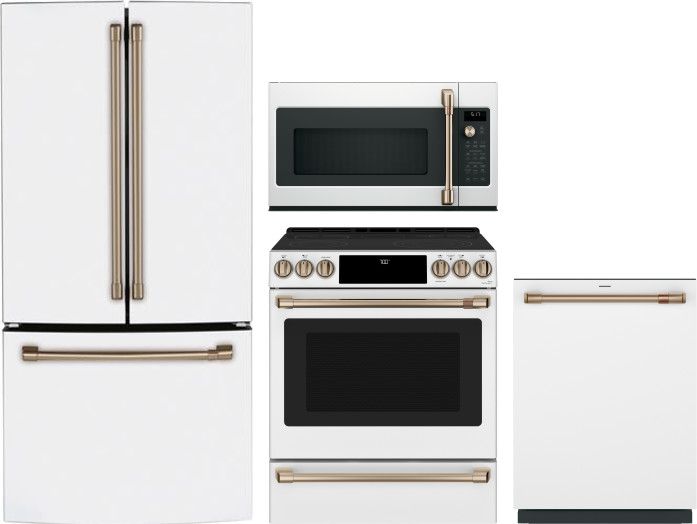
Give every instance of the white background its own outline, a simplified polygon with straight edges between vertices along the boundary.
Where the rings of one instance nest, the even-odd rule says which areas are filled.
[[[254,4],[254,386],[254,522],[268,521],[268,251],[288,226],[477,226],[498,251],[499,299],[498,355],[499,359],[498,520],[503,523],[515,522],[512,495],[512,278],[517,277],[697,277],[697,250],[695,241],[697,154],[697,53],[696,8],[686,1],[537,1],[354,0],[350,2],[294,0],[257,0]],[[268,121],[266,84],[271,81],[497,81],[499,85],[499,212],[267,212]]]

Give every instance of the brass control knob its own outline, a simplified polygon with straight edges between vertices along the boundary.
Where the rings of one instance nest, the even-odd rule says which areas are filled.
[[[489,276],[492,272],[492,266],[489,261],[483,260],[478,260],[474,265],[474,270],[477,276],[484,278]]]
[[[313,270],[313,264],[309,260],[303,259],[298,262],[295,267],[295,271],[298,276],[302,278],[308,277],[312,274]]]
[[[442,278],[449,274],[450,268],[449,264],[444,260],[436,260],[432,265],[431,269],[433,274],[437,277]]]
[[[331,276],[334,272],[334,264],[329,260],[321,260],[317,266],[317,272],[319,276],[323,278],[327,278]]]
[[[470,274],[471,268],[470,264],[465,260],[457,260],[453,265],[453,271],[457,277],[463,278],[468,276]]]
[[[465,136],[468,138],[470,138],[474,136],[476,132],[475,126],[469,125],[465,127],[464,132]]]
[[[277,261],[274,267],[274,271],[277,276],[281,278],[288,277],[292,271],[292,264],[288,260],[282,259]]]

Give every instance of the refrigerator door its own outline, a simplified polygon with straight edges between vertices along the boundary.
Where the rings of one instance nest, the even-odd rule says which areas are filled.
[[[110,24],[123,25],[124,11],[122,2],[2,4],[2,145],[3,225],[3,321],[30,323],[123,323],[125,319],[124,300],[112,299],[112,264],[123,275],[122,259],[112,247],[113,191],[123,192],[123,176],[121,170],[121,184],[112,189],[112,138],[122,138],[124,129],[112,131],[110,119],[112,94],[121,100],[123,93],[113,93],[110,84],[112,69]],[[117,58],[122,60],[123,42],[116,42]],[[116,161],[121,160],[121,154],[117,146]],[[118,219],[116,233],[122,232]]]
[[[223,332],[95,333],[4,332],[4,396],[5,521],[92,524],[107,523],[181,523],[240,520],[251,516],[251,330]],[[146,360],[151,352],[191,350],[190,359],[205,351],[205,360]],[[220,345],[232,345],[231,360],[207,360],[209,351]],[[60,357],[54,353],[70,351],[73,359],[65,361],[23,361],[23,347],[29,358]],[[130,356],[126,360],[95,359],[112,351],[111,358]]]
[[[250,4],[173,2],[130,2],[129,9],[131,28],[140,23],[142,54],[142,221],[132,223],[132,276],[137,277],[138,264],[142,261],[142,299],[131,300],[131,323],[181,323],[251,321],[251,8]],[[142,249],[137,244],[138,228],[142,228]],[[139,206],[138,196],[133,192],[132,208]]]
[[[697,298],[694,280],[516,280],[514,300],[515,384],[515,504],[522,509],[687,509],[695,506],[696,391],[695,386],[696,310]],[[621,295],[620,301],[608,300],[607,295]]]

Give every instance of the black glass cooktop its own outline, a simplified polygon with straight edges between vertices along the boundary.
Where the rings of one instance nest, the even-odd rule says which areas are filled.
[[[289,228],[286,233],[274,247],[275,251],[334,250],[382,251],[391,250],[473,250],[480,251],[494,249],[476,228]]]

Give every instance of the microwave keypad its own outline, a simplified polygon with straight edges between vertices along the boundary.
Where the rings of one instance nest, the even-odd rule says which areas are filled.
[[[490,142],[489,109],[464,108],[459,110],[458,127],[459,160],[460,166],[459,181],[461,186],[488,186],[490,182]]]

